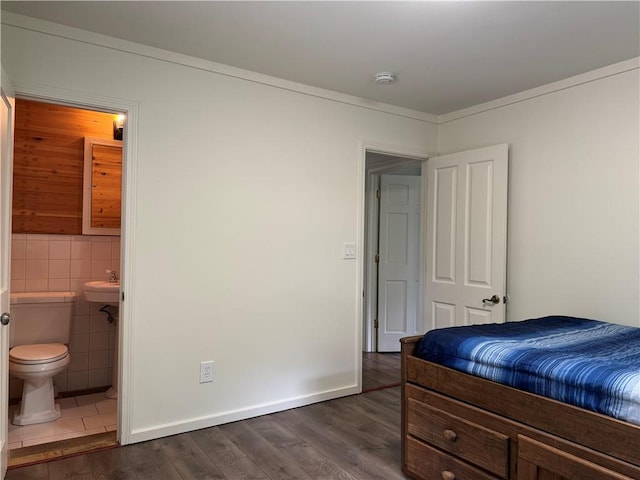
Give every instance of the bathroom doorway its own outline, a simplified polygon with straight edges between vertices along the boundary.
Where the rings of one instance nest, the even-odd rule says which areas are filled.
[[[118,385],[119,301],[112,305],[86,301],[83,294],[85,283],[94,280],[107,281],[120,276],[122,261],[121,227],[119,218],[123,207],[122,180],[124,172],[123,121],[121,115],[127,112],[114,108],[97,108],[50,102],[44,99],[23,97],[16,100],[16,130],[14,143],[13,204],[13,224],[11,256],[12,270],[10,289],[12,293],[40,291],[73,291],[76,295],[68,347],[71,360],[66,370],[54,377],[56,401],[60,405],[62,417],[56,421],[19,427],[9,423],[9,466],[50,458],[52,450],[68,454],[118,444],[119,402],[112,389],[108,399],[107,390]],[[119,163],[95,150],[88,155],[94,159],[93,170],[111,189],[101,193],[101,198],[117,198],[113,205],[97,204],[90,211],[109,212],[110,217],[118,217],[117,229],[111,218],[94,224],[92,230],[83,229],[83,211],[86,216],[88,202],[83,198],[87,139],[98,139],[120,147]],[[18,407],[21,389],[20,381],[10,377],[9,400],[9,420]],[[90,182],[89,187],[95,188],[99,182]],[[100,224],[110,229],[101,232]]]

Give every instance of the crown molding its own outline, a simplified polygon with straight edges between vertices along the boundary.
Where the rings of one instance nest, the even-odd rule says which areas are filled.
[[[309,96],[412,119],[435,125],[440,125],[542,96],[640,68],[640,56],[591,71],[518,93],[439,116],[406,108],[373,101],[263,74],[178,53],[115,38],[100,34],[3,11],[1,17],[2,24],[13,27],[71,40],[113,50],[154,59],[161,61],[235,78]]]
[[[438,124],[440,125],[471,116],[511,105],[566,89],[592,82],[608,77],[639,69],[640,67],[640,57],[636,57],[631,59],[617,63],[584,73],[548,84],[488,102],[442,115],[438,116]]]
[[[432,124],[437,125],[438,117],[432,114],[369,100],[271,76],[178,53],[83,30],[8,12],[2,12],[1,20],[3,25],[9,26],[88,44],[157,60],[239,79],[309,96],[421,121]]]

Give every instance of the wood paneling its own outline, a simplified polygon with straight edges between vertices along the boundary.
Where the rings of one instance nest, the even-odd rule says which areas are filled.
[[[108,139],[112,139],[114,115],[28,100],[16,99],[16,110],[13,179],[13,233],[82,234],[82,205],[84,137],[88,136]]]

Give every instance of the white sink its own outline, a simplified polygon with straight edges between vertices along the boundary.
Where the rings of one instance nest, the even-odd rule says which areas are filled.
[[[84,295],[87,301],[110,305],[117,306],[119,305],[120,290],[120,283],[113,283],[105,281],[92,281],[84,283]]]

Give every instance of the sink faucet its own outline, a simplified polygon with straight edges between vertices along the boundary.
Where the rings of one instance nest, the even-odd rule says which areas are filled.
[[[119,279],[116,271],[114,270],[106,270],[106,272],[109,276],[109,283],[118,283]]]

